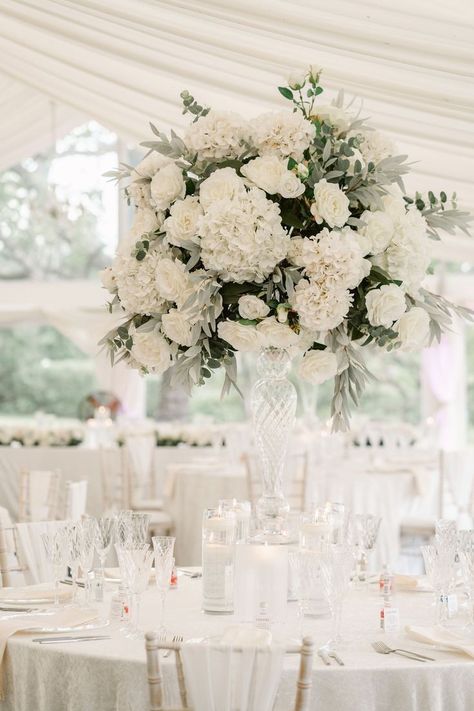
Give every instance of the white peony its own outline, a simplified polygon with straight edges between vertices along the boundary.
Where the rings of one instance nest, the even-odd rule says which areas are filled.
[[[370,261],[365,259],[355,232],[351,228],[347,227],[340,230],[329,231],[326,227],[316,236],[308,238],[295,238],[291,240],[291,248],[288,256],[294,265],[304,268],[306,274],[319,283],[325,284],[327,288],[354,289],[369,274],[371,267]]]
[[[406,303],[405,292],[398,286],[394,284],[389,284],[373,290],[369,291],[365,298],[366,305],[369,323],[373,326],[378,326],[391,327],[394,322],[398,320],[405,311],[407,307]]]
[[[102,285],[111,293],[115,292],[117,287],[115,275],[111,267],[107,267],[99,272],[99,276],[101,280]]]
[[[376,165],[382,160],[388,157],[396,154],[396,148],[394,143],[389,137],[378,131],[364,131],[366,132],[355,131],[352,135],[357,135],[361,140],[359,149],[366,163],[372,162]]]
[[[195,327],[187,317],[177,309],[172,309],[167,314],[162,315],[162,331],[169,339],[183,346],[189,347],[195,344],[198,339],[200,331],[200,327]]]
[[[241,172],[249,181],[269,194],[274,194],[279,193],[285,198],[295,198],[302,194],[305,190],[305,186],[293,172],[287,169],[287,161],[281,159],[274,155],[265,155],[254,159],[241,168]]]
[[[165,220],[164,225],[167,241],[171,244],[178,246],[182,246],[187,242],[198,242],[197,232],[199,219],[203,213],[201,206],[197,197],[193,196],[187,196],[184,200],[180,200],[173,205],[170,210],[170,216]]]
[[[261,340],[259,335],[255,326],[241,324],[234,321],[227,320],[222,322],[218,326],[218,334],[221,339],[229,343],[234,349],[244,352],[258,351],[261,346]]]
[[[336,135],[337,135],[347,132],[353,120],[353,116],[352,116],[342,108],[331,104],[329,105],[319,105],[313,108],[312,118],[317,118],[321,121],[332,126],[336,129]]]
[[[230,112],[221,112],[212,110],[207,114],[188,126],[184,139],[186,145],[190,151],[197,153],[200,160],[217,160],[237,158],[244,153],[250,140],[250,128],[248,123],[238,114]]]
[[[171,351],[165,338],[155,330],[148,332],[143,332],[137,331],[132,334],[133,341],[133,345],[131,349],[131,356],[138,364],[144,367],[149,371],[158,374],[163,373],[172,363]]]
[[[300,89],[304,86],[308,73],[308,69],[295,69],[287,76],[287,81],[288,85],[291,89],[296,90]]]
[[[298,344],[298,335],[286,324],[280,323],[273,315],[261,321],[257,326],[257,332],[260,336],[263,347],[271,347],[287,349]]]
[[[319,331],[332,329],[340,325],[350,308],[352,301],[352,296],[348,290],[338,289],[332,289],[313,280],[301,279],[296,286],[290,302],[298,314],[300,324],[311,331]]]
[[[266,303],[261,299],[253,295],[244,295],[239,298],[238,303],[239,313],[242,318],[252,320],[265,318],[271,310]]]
[[[279,206],[267,199],[263,191],[253,188],[235,200],[223,199],[210,206],[200,222],[201,250],[201,258],[206,270],[216,270],[224,282],[233,281],[239,283],[254,281],[260,284],[271,273],[276,265],[286,257],[290,239],[281,224]]]
[[[174,163],[169,163],[159,170],[152,178],[150,187],[151,191],[151,201],[153,206],[158,210],[166,210],[177,198],[184,198],[186,189],[182,169]]]
[[[337,374],[338,364],[336,355],[327,349],[321,350],[312,350],[305,353],[298,370],[300,376],[305,380],[313,384],[318,385],[332,378]]]
[[[117,286],[117,292],[122,306],[127,312],[144,314],[161,313],[166,310],[166,303],[158,291],[156,284],[156,272],[157,266],[165,256],[169,256],[169,251],[161,246],[154,246],[146,255],[144,259],[139,262],[135,257],[118,254],[111,265]]]
[[[298,161],[302,160],[304,151],[310,146],[315,136],[315,126],[299,113],[290,113],[282,111],[265,113],[255,118],[251,123],[253,131],[253,142],[260,155],[273,154],[285,158],[291,157]]]
[[[206,211],[218,201],[225,199],[233,199],[245,193],[245,184],[233,168],[227,167],[215,170],[209,177],[201,183],[199,193],[199,199],[203,210]]]
[[[368,249],[367,253],[375,255],[385,250],[389,244],[394,234],[394,223],[390,215],[383,211],[378,210],[373,212],[366,211],[361,215],[360,219],[365,223],[363,227],[359,227],[357,231],[360,236],[367,241]]]
[[[140,161],[140,162],[131,172],[131,179],[134,181],[145,178],[151,179],[156,173],[160,169],[171,162],[171,159],[166,157],[160,153],[152,151]]]
[[[315,201],[311,206],[311,212],[313,216],[318,224],[325,222],[331,227],[342,227],[347,221],[350,216],[349,205],[349,201],[347,197],[337,184],[327,182],[326,179],[322,179],[314,186],[314,195]]]
[[[192,288],[192,284],[190,276],[186,269],[185,265],[180,261],[172,258],[164,258],[158,262],[156,269],[156,288],[161,297],[166,300],[177,302],[181,300],[185,294],[189,294]]]
[[[427,312],[421,307],[413,307],[401,316],[396,327],[400,344],[403,351],[416,351],[421,349],[428,345],[430,334],[430,318]]]

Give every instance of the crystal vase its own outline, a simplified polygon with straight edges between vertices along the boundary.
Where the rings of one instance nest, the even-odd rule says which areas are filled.
[[[251,408],[253,424],[262,481],[262,495],[255,506],[262,538],[269,539],[285,538],[287,531],[286,524],[289,505],[282,492],[282,480],[289,438],[293,428],[296,410],[297,396],[296,389],[287,377],[291,364],[289,356],[285,350],[276,348],[264,348],[259,356],[257,366],[259,378],[252,388],[251,399]]]

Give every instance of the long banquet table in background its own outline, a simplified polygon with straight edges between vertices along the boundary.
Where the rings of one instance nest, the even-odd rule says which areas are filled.
[[[466,656],[442,651],[409,640],[403,632],[397,637],[381,634],[378,627],[379,595],[363,591],[352,591],[347,598],[343,614],[343,633],[348,642],[339,652],[346,665],[325,667],[316,654],[313,663],[312,711],[325,711],[332,708],[342,711],[469,711],[474,697],[474,660]],[[4,666],[6,699],[0,706],[3,711],[81,711],[85,709],[108,711],[148,711],[144,641],[125,638],[110,627],[102,633],[111,635],[112,639],[74,644],[40,645],[31,641],[38,633],[17,635],[9,640]],[[201,581],[180,577],[178,589],[168,593],[166,625],[171,634],[182,634],[185,639],[216,635],[235,622],[233,615],[204,615],[201,610]],[[430,625],[433,617],[431,593],[404,592],[394,595],[394,603],[399,607],[402,625]],[[285,660],[276,711],[288,711],[294,700],[297,658],[288,656]],[[434,657],[437,661],[423,663],[391,655],[375,654],[370,642],[381,640]],[[159,606],[156,589],[150,588],[144,595],[140,623],[142,629],[156,629]],[[304,633],[313,635],[316,649],[330,636],[331,620],[305,620]],[[167,693],[175,689],[174,654],[166,659],[161,658]],[[298,630],[296,603],[290,603],[285,636],[294,637]],[[171,705],[180,705],[175,695],[169,699]],[[109,592],[105,605],[111,604]]]

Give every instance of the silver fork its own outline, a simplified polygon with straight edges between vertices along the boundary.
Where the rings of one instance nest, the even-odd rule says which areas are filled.
[[[180,643],[184,641],[184,637],[181,635],[173,635],[171,642],[178,642]],[[169,656],[173,650],[171,649],[166,650],[164,657],[165,658],[169,657]]]
[[[336,652],[328,650],[326,653],[328,657],[334,659],[337,663],[340,666],[344,666],[344,662],[343,661]]]
[[[384,654],[388,654],[392,653],[409,658],[415,660],[424,662],[427,661],[437,661],[434,659],[408,650],[398,649],[393,649],[389,647],[383,642],[379,641],[372,643],[372,646],[377,653]]]

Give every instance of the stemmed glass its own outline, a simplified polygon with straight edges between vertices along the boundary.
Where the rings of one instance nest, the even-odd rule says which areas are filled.
[[[141,595],[146,589],[149,582],[154,553],[147,543],[133,547],[126,548],[116,545],[117,552],[121,574],[130,594],[130,603],[129,607],[130,611],[129,624],[124,633],[126,637],[137,639],[143,636],[138,627]]]
[[[85,594],[84,603],[86,606],[90,604],[91,596],[91,589],[89,573],[93,566],[94,549],[97,532],[97,521],[93,518],[84,518],[80,525],[80,564],[84,581],[84,586]]]
[[[160,634],[165,634],[166,630],[164,625],[165,607],[166,595],[168,591],[170,584],[171,575],[174,563],[173,553],[174,551],[175,537],[165,536],[154,536],[152,540],[155,558],[155,576],[157,588],[160,596],[161,605],[159,629]]]
[[[359,579],[368,583],[368,554],[374,550],[378,535],[379,529],[381,522],[381,518],[371,514],[356,514],[354,518],[357,531],[359,535],[360,550],[359,559]]]
[[[445,624],[448,618],[448,595],[453,586],[453,582],[455,577],[455,553],[451,545],[443,546],[436,542],[435,545],[430,545],[422,546],[421,550],[425,565],[425,569],[428,577],[433,587],[435,595],[436,615],[436,624],[441,625]]]
[[[54,606],[56,609],[59,605],[59,592],[60,580],[62,576],[66,562],[65,535],[64,528],[59,528],[48,533],[41,534],[41,536],[47,559],[52,567],[54,575]]]
[[[332,544],[324,547],[321,563],[322,579],[325,592],[327,597],[333,620],[333,630],[331,640],[327,643],[329,647],[333,648],[339,646],[342,641],[340,633],[343,601],[348,591],[354,562],[353,551],[349,545],[343,543],[341,544]]]
[[[72,598],[73,603],[77,603],[79,569],[80,563],[82,540],[82,535],[81,524],[78,522],[72,522],[66,525],[64,533],[65,539],[65,548],[66,562],[70,569],[71,573],[73,593]]]
[[[116,540],[119,545],[125,547],[136,547],[142,545],[147,541],[150,518],[150,514],[141,513],[128,510],[118,512],[116,522]]]
[[[289,561],[291,576],[292,586],[298,602],[298,613],[300,632],[301,637],[303,633],[303,621],[305,616],[310,617],[320,617],[328,614],[328,609],[327,602],[324,596],[321,579],[321,557],[318,551],[309,549],[300,549],[289,552]]]
[[[100,562],[100,573],[103,585],[105,573],[105,561],[113,539],[115,531],[115,525],[116,521],[115,517],[103,517],[96,520],[97,522],[95,540],[95,546]]]

